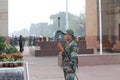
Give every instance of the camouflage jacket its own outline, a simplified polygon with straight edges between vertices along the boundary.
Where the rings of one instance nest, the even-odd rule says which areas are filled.
[[[63,54],[62,64],[63,68],[67,68],[67,67],[71,68],[72,65],[75,69],[77,67],[78,63],[78,55],[77,57],[79,48],[77,44],[74,40],[70,40],[69,42],[65,43],[64,48],[65,51],[69,58],[69,61],[68,58],[64,55]],[[70,64],[67,63],[70,62]]]

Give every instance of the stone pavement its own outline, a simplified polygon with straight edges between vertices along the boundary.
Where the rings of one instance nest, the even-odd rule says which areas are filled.
[[[58,66],[57,59],[57,57],[34,57],[33,55],[29,54],[29,49],[27,48],[25,48],[24,55],[24,57],[25,55],[24,60],[28,61],[29,65],[30,79],[31,80],[64,80],[62,69],[62,68]],[[77,70],[77,74],[79,78],[79,80],[120,80],[120,65],[104,65],[100,66],[80,66]]]

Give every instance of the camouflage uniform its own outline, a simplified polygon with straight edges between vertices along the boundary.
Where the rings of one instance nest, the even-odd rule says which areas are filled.
[[[64,50],[69,57],[70,60],[68,60],[68,58],[64,55],[63,54],[62,63],[64,74],[65,80],[74,80],[76,68],[78,64],[78,59],[77,55],[78,51],[78,46],[76,42],[72,39],[70,41],[65,43],[64,48]],[[71,71],[73,72],[68,72],[67,70],[68,68],[73,70]],[[70,29],[68,32],[66,30],[67,33],[71,34],[73,33],[70,33]],[[69,63],[68,64],[68,62],[69,62]]]

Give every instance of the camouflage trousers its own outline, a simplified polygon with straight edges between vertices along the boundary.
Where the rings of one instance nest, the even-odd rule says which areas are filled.
[[[75,76],[75,70],[72,71],[74,72],[67,72],[67,71],[63,69],[64,75],[65,80],[74,80]]]

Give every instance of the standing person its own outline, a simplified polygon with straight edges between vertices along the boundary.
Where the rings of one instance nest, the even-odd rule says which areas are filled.
[[[32,46],[32,36],[29,36],[29,46]]]
[[[62,63],[63,69],[65,80],[74,80],[74,79],[76,75],[75,76],[76,69],[78,65],[78,58],[77,53],[78,55],[78,48],[79,50],[77,43],[73,40],[74,34],[74,33],[71,29],[67,29],[69,30],[66,30],[66,32],[64,36],[65,41],[66,41],[64,45],[63,46],[63,50],[65,51],[61,51],[60,54],[61,56],[62,54]],[[59,45],[62,45],[60,42]],[[66,56],[65,54],[66,52]]]
[[[35,37],[33,37],[32,40],[32,46],[35,46]]]
[[[24,48],[23,50],[23,39],[22,35],[21,36],[20,34],[19,41],[20,52],[23,52]]]
[[[18,44],[18,39],[15,35],[14,42],[15,46],[19,45]]]

